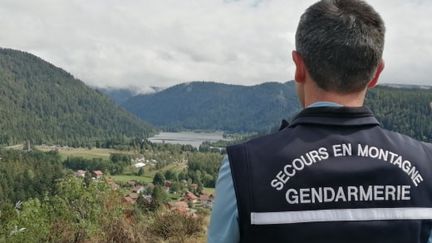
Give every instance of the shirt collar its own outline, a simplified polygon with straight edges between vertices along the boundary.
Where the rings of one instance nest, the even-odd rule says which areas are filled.
[[[319,102],[315,102],[309,105],[307,108],[316,107],[342,107],[343,105],[333,102],[323,101],[317,101]]]
[[[293,120],[289,127],[293,127],[300,124],[332,125],[341,126],[351,126],[380,125],[380,124],[371,111],[366,107],[355,107],[333,106],[312,106],[314,107],[309,106],[300,112]]]

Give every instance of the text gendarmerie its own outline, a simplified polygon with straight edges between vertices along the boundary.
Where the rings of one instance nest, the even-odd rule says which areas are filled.
[[[294,189],[292,188],[287,190],[286,195],[286,199],[289,204],[307,204],[339,202],[384,201],[406,201],[411,200],[411,185],[373,185],[365,186],[359,185],[361,186],[350,186],[328,187],[304,188]]]

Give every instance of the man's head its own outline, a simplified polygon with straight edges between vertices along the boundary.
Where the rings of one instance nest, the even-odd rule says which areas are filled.
[[[379,14],[368,4],[359,0],[321,0],[308,8],[302,16],[300,20],[296,34],[296,50],[293,54],[298,69],[300,60],[305,67],[305,71],[321,90],[341,94],[348,94],[362,91],[371,83],[375,84],[383,67],[382,58],[384,43],[385,25]]]

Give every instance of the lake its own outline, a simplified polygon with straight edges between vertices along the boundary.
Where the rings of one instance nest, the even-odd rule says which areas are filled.
[[[206,141],[211,142],[215,142],[221,140],[230,140],[223,137],[223,132],[214,132],[210,133],[202,132],[162,132],[148,139],[154,143],[165,143],[176,144],[191,145],[194,147],[198,148],[202,143]]]

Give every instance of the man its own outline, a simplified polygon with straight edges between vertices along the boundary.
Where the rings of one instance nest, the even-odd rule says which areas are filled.
[[[296,35],[296,49],[292,54],[296,67],[295,78],[299,100],[305,109],[298,114],[289,125],[285,125],[279,132],[227,148],[228,158],[223,162],[216,188],[216,199],[209,229],[209,242],[248,242],[351,243],[426,243],[430,235],[432,214],[432,145],[420,142],[403,135],[385,130],[363,104],[367,89],[375,86],[384,67],[382,59],[385,28],[381,16],[370,6],[361,0],[322,0],[308,8],[301,18]]]

